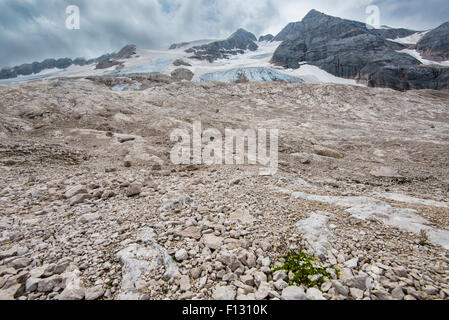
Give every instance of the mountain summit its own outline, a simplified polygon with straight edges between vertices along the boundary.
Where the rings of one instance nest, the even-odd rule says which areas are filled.
[[[249,32],[244,29],[240,28],[238,30],[225,40],[220,41],[216,41],[211,43],[200,46],[195,46],[185,51],[188,53],[193,53],[193,56],[191,58],[202,60],[207,60],[210,62],[220,59],[227,59],[232,55],[243,54],[245,50],[255,51],[258,49],[257,40],[256,36]]]
[[[333,17],[312,9],[300,22],[289,24],[276,36],[275,40],[283,41],[273,55],[272,62],[283,67],[297,69],[304,63],[316,66],[338,77],[355,79],[371,86],[385,86],[400,90],[429,88],[434,89],[440,89],[448,86],[449,69],[437,66],[423,66],[421,61],[409,54],[401,51],[409,48],[402,44],[388,40],[377,30],[368,28],[365,23]],[[444,32],[439,32],[433,43],[439,43],[438,40]]]

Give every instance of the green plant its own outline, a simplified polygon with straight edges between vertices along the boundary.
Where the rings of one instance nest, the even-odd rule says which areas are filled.
[[[419,239],[419,244],[422,246],[427,246],[429,243],[429,238],[428,234],[426,230],[422,229],[420,232]]]
[[[285,261],[283,265],[273,270],[275,272],[280,270],[284,270],[288,273],[292,272],[294,276],[293,279],[290,279],[290,285],[304,285],[310,287],[317,286],[321,286],[326,278],[331,279],[331,274],[327,270],[327,268],[323,267],[315,258],[309,255],[306,252],[302,251],[298,253],[290,253],[283,258]],[[338,274],[339,268],[332,267]]]

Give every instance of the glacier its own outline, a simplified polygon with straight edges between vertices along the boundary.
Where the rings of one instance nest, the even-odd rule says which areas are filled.
[[[283,81],[289,83],[304,83],[304,80],[300,78],[291,76],[284,74],[272,69],[264,67],[248,67],[246,68],[236,68],[224,71],[219,72],[215,72],[203,74],[200,78],[200,82],[209,82],[213,81],[230,83],[238,81],[240,75],[244,76],[248,81],[253,82],[269,82],[278,80]]]

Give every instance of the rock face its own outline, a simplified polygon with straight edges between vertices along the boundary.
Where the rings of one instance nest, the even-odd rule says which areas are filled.
[[[82,66],[100,62],[100,61],[107,60],[114,55],[110,54],[107,54],[100,57],[93,59],[87,60],[83,58],[77,58],[73,60],[69,58],[53,59],[47,59],[41,62],[34,62],[30,64],[24,64],[10,68],[3,68],[0,72],[0,79],[7,79],[14,78],[21,75],[25,76],[39,73],[44,70],[57,68],[58,69],[64,69],[74,65]]]
[[[136,45],[128,45],[124,47],[114,56],[114,59],[119,60],[124,59],[128,59],[137,53],[136,52],[137,48]]]
[[[449,60],[449,22],[447,22],[442,25],[426,34],[417,44],[417,50],[421,53],[424,58],[437,61],[444,61]]]
[[[245,50],[249,50],[254,51],[258,49],[257,43],[257,38],[251,33],[243,29],[239,29],[227,39],[222,41],[217,41],[204,45],[200,46],[196,46],[186,50],[187,53],[191,53],[194,55],[191,58],[202,60],[206,60],[212,62],[218,59],[226,59],[233,55],[243,54]]]
[[[264,35],[259,38],[259,42],[266,41],[272,41],[274,38],[275,37],[271,34],[266,34],[268,35]]]
[[[181,59],[176,59],[173,63],[174,66],[191,66],[191,64],[186,62]]]
[[[277,39],[285,39],[273,55],[273,62],[288,68],[299,68],[301,62],[306,62],[317,66],[336,76],[348,78],[365,78],[380,67],[387,65],[420,65],[419,61],[409,55],[398,53],[391,49],[385,39],[372,30],[367,29],[366,25],[362,23],[329,16],[312,9],[301,22],[290,24],[278,35]]]
[[[420,66],[408,66],[398,67],[390,66],[384,67],[376,71],[369,75],[368,85],[372,87],[385,87],[403,91],[405,90],[420,89],[432,89],[449,91],[449,67],[439,67],[435,65],[427,66],[422,65]]]
[[[385,27],[387,28],[379,29],[374,30],[380,35],[386,39],[391,39],[404,38],[409,36],[418,32],[419,31],[408,30],[410,29],[398,28],[391,28]]]
[[[128,45],[124,47],[117,53],[111,56],[101,60],[99,62],[96,66],[96,69],[105,69],[113,67],[119,65],[123,65],[123,63],[117,60],[129,59],[134,55],[135,55],[137,49],[135,45]]]
[[[178,68],[171,73],[171,77],[176,81],[180,81],[185,80],[190,81],[193,79],[194,75],[194,73],[188,69],[184,68]]]
[[[424,68],[417,68],[422,63],[410,55],[396,52],[405,46],[387,40],[385,36],[392,37],[411,33],[407,30],[383,31],[368,29],[364,23],[332,17],[312,9],[301,22],[288,24],[274,39],[283,42],[275,52],[272,61],[277,64],[287,68],[299,68],[302,61],[316,66],[338,77],[351,78],[367,83],[371,86],[377,86],[388,87],[399,90],[405,90],[411,88],[430,89],[447,87],[448,83],[444,82],[446,78],[444,69],[438,67]],[[437,38],[443,36],[444,27],[440,27]],[[422,74],[426,76],[421,79]]]

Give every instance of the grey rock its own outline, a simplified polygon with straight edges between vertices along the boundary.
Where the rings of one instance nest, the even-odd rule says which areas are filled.
[[[130,184],[126,191],[126,195],[127,197],[131,197],[139,195],[142,191],[142,184],[138,183],[134,183]]]
[[[16,269],[22,269],[26,267],[31,264],[32,260],[32,259],[26,257],[22,257],[14,260],[10,263],[11,266]]]
[[[104,294],[105,292],[102,286],[99,285],[99,286],[92,287],[86,290],[85,295],[85,300],[91,301],[100,299]]]
[[[266,41],[271,41],[275,38],[274,37],[272,34],[268,34],[266,35],[260,36],[259,41],[259,42]]]
[[[283,290],[281,297],[282,300],[305,300],[307,299],[303,289],[296,286],[289,286]]]
[[[449,60],[449,22],[445,23],[424,35],[424,36],[417,44],[417,49],[425,59],[437,61],[444,61]]]
[[[393,288],[392,295],[391,293],[393,299],[398,300],[403,300],[405,296],[405,295],[401,286],[397,286],[394,290]]]
[[[81,185],[77,185],[67,190],[64,194],[65,198],[68,199],[69,199],[79,194],[87,194],[88,192],[85,186]]]
[[[258,45],[256,44],[257,38],[251,33],[243,29],[239,29],[227,39],[222,41],[217,41],[204,45],[200,46],[196,46],[186,50],[187,53],[191,53],[194,55],[191,58],[202,60],[206,60],[212,62],[218,59],[226,59],[233,55],[242,54],[247,50],[254,51],[258,49]]]
[[[376,87],[387,87],[397,90],[422,89],[449,89],[448,67],[428,66],[422,66],[421,62],[408,54],[396,52],[401,48],[385,38],[378,30],[368,29],[364,23],[337,18],[312,10],[301,22],[291,23],[275,37],[275,41],[283,41],[274,54],[272,59],[273,63],[289,68],[300,69],[300,63],[305,62],[319,67],[332,74],[340,77],[356,79]],[[442,52],[447,53],[447,44],[443,44],[435,50],[442,57]],[[442,25],[435,39],[444,37],[446,26]],[[440,43],[447,43],[448,36]],[[446,51],[442,51],[444,47]]]
[[[215,236],[216,235],[211,234],[207,234],[203,236],[202,240],[205,246],[211,249],[216,250],[220,249],[223,244],[223,238]]]
[[[181,59],[176,59],[173,63],[174,66],[192,66],[191,64],[186,62]]]
[[[91,196],[89,194],[85,193],[86,194],[80,194],[76,195],[70,199],[69,204],[70,202],[70,206],[75,206],[75,205],[83,203],[86,200],[91,199]]]
[[[171,75],[172,79],[176,81],[181,81],[183,80],[190,81],[193,79],[194,75],[194,73],[188,69],[184,68],[179,68],[175,70],[171,73]]]
[[[369,277],[366,275],[361,275],[351,278],[348,279],[344,281],[344,284],[349,287],[353,287],[361,290],[364,291],[367,289],[367,282]]]
[[[181,261],[187,260],[189,256],[186,250],[185,249],[182,249],[178,250],[175,254],[175,256],[176,260]]]
[[[186,292],[190,290],[191,289],[191,285],[189,276],[185,275],[184,275],[182,276],[181,276],[179,281],[180,287],[181,292]]]
[[[337,294],[341,295],[345,297],[347,297],[349,293],[349,289],[345,286],[339,281],[336,280],[332,280],[332,286]]]
[[[288,283],[282,280],[279,280],[274,283],[274,285],[275,289],[280,291],[288,287],[289,286]]]
[[[364,291],[356,288],[350,288],[350,293],[353,298],[359,300],[363,299],[364,295]]]
[[[256,300],[262,300],[266,299],[269,295],[271,290],[272,290],[270,285],[268,283],[264,282],[260,284],[256,293],[255,292],[255,296]]]
[[[280,271],[276,271],[273,275],[273,281],[284,280],[287,278],[287,272],[283,270],[278,270]]]
[[[307,288],[306,296],[307,300],[311,300],[315,301],[322,300],[326,300],[323,295],[321,291],[315,288],[309,288],[308,290]]]
[[[383,290],[373,290],[371,293],[371,298],[374,300],[384,300],[382,301],[388,300],[392,300],[392,296],[387,292]]]
[[[101,218],[100,214],[98,213],[93,213],[89,214],[85,214],[80,217],[78,221],[83,224],[91,223],[92,222]]]
[[[213,294],[212,297],[215,300],[221,300],[230,301],[235,300],[236,294],[236,292],[231,288],[227,286],[220,286],[215,289]]]

